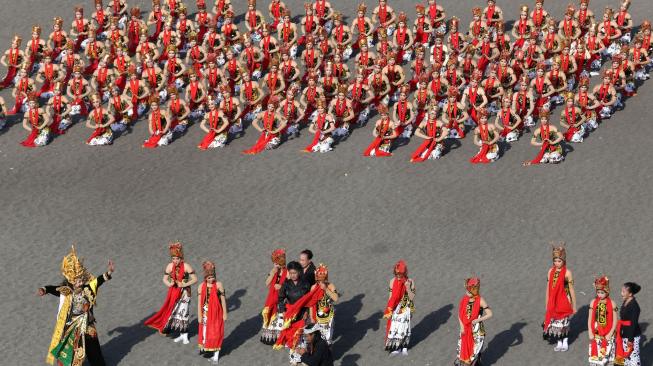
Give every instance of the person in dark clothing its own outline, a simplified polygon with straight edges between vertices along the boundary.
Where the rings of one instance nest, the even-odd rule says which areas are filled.
[[[306,340],[307,347],[296,350],[301,356],[301,365],[306,366],[333,366],[334,364],[333,357],[327,343],[320,335],[319,327],[316,323],[315,325],[309,325],[304,329],[304,333]]]
[[[301,272],[301,276],[305,282],[312,286],[316,283],[315,276],[316,267],[312,261],[313,255],[312,250],[306,249],[300,252],[299,258],[299,262],[302,268]]]
[[[634,295],[641,291],[641,286],[632,282],[626,282],[621,289],[621,295],[624,301],[620,310],[620,319],[617,327],[616,342],[616,352],[614,365],[635,366],[641,366],[639,345],[640,343],[641,329],[638,322],[640,313],[640,308]]]
[[[307,316],[307,310],[302,303],[297,303],[310,291],[311,286],[303,280],[300,274],[302,270],[301,266],[297,261],[293,261],[287,264],[287,268],[288,272],[286,280],[278,291],[278,313],[283,315],[285,325],[273,347],[276,350],[286,347],[289,351],[289,363],[294,365],[300,362],[300,355],[295,351],[303,341],[302,336],[297,336],[298,332],[300,335],[305,325],[305,319]]]

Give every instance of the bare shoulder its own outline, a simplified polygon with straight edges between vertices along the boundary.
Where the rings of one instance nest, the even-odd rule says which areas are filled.
[[[189,264],[184,262],[184,268],[185,272],[189,272],[188,273],[194,272],[194,271],[193,267]]]
[[[165,270],[166,273],[170,273],[171,272],[173,267],[173,263],[168,263]]]

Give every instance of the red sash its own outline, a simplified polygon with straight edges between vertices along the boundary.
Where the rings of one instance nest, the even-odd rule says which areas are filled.
[[[145,325],[157,330],[161,333],[169,319],[176,304],[181,297],[183,290],[175,284],[168,288],[168,292],[165,300],[159,311],[151,317],[145,321]],[[181,261],[179,266],[173,269],[171,275],[173,281],[181,281],[183,278],[185,273],[183,260]]]
[[[594,302],[595,307],[592,311],[591,316],[591,330],[595,337],[600,335],[601,339],[594,341],[596,342],[591,342],[591,349],[590,356],[598,356],[597,341],[601,344],[600,348],[604,350],[607,346],[608,340],[604,338],[610,332],[614,320],[613,317],[613,302],[609,297],[605,299],[605,312],[606,319],[604,319],[606,325],[602,325],[597,322],[597,315],[598,309],[596,309],[600,304],[601,300],[597,297]]]
[[[282,285],[286,280],[287,274],[287,270],[284,268],[275,273],[269,285],[268,292],[262,312],[263,322],[263,327],[266,328],[269,324],[273,317],[277,313],[278,297],[278,290],[274,289],[276,284]]]
[[[206,313],[206,321],[199,325],[198,336],[198,343],[201,349],[209,351],[212,350],[220,350],[224,336],[224,325],[222,304],[218,295],[218,290],[216,285],[214,284],[212,289],[207,292],[209,292],[208,305],[208,310]],[[208,290],[206,281],[204,281],[201,286],[200,293],[200,306],[202,306],[206,303],[207,291]]]
[[[460,352],[458,358],[465,363],[471,363],[471,359],[474,355],[474,341],[472,325],[472,321],[478,318],[480,311],[480,297],[477,296],[473,297],[466,295],[461,300],[459,306],[459,319],[463,326],[464,333],[460,335]],[[467,312],[468,305],[471,299],[474,300],[469,316]]]
[[[563,266],[561,269],[555,282],[554,279],[556,272],[555,266],[552,268],[549,276],[549,280],[548,284],[549,288],[549,296],[547,302],[547,306],[544,324],[545,333],[548,329],[552,320],[560,320],[573,314],[573,310],[565,289],[565,284],[566,266]]]

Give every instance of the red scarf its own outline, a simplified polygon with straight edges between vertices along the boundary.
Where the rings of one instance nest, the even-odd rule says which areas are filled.
[[[286,267],[282,269],[275,273],[269,285],[268,292],[262,313],[263,319],[263,327],[266,328],[273,316],[277,313],[278,295],[278,290],[274,289],[276,284],[282,285],[286,281],[287,273]]]
[[[198,342],[201,348],[205,350],[220,350],[224,336],[224,325],[222,304],[218,295],[218,291],[217,287],[214,283],[212,288],[208,289],[206,280],[201,284],[200,293],[200,305],[202,308],[207,301],[207,291],[208,293],[208,309],[206,313],[206,321],[200,324],[198,335]]]
[[[549,290],[549,296],[547,302],[546,316],[544,322],[544,331],[546,332],[549,327],[552,320],[558,320],[569,316],[574,312],[565,290],[565,284],[566,266],[563,266],[558,273],[555,267],[552,267],[548,282]],[[545,137],[543,132],[541,133],[543,140]],[[548,130],[546,136],[548,139]]]
[[[162,132],[161,115],[160,109],[155,110],[157,111],[152,111],[151,120],[152,129],[153,129],[155,133],[158,132]]]
[[[177,302],[181,297],[183,289],[174,284],[170,288],[169,286],[167,295],[163,305],[157,313],[145,321],[145,325],[162,332],[170,317]],[[178,266],[173,268],[170,275],[172,281],[174,282],[183,280],[185,274],[184,263],[182,260]]]
[[[480,312],[480,296],[471,297],[466,294],[461,300],[459,306],[459,320],[463,325],[464,334],[461,334],[459,359],[466,363],[470,363],[474,353],[474,339],[473,335],[472,322],[474,319],[478,319]],[[473,302],[470,310],[468,307],[471,299]]]
[[[390,317],[403,298],[406,292],[406,286],[405,288],[406,279],[404,278],[399,279],[395,278],[393,284],[391,291],[391,295],[387,303],[386,308],[384,312],[384,317]],[[385,133],[387,133],[388,120],[384,126],[386,131],[380,131],[384,133],[379,133],[379,137],[384,137]]]
[[[607,346],[608,340],[605,339],[606,335],[611,331],[614,320],[613,317],[613,301],[607,296],[604,303],[598,297],[596,297],[594,303],[595,308],[591,311],[591,332],[596,336],[600,336],[601,340],[597,340],[601,345],[600,349],[605,349]],[[590,356],[597,356],[598,354],[597,342],[591,342]]]

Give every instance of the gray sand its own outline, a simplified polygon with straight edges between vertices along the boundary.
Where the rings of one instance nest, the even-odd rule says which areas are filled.
[[[197,355],[195,330],[189,346],[178,345],[142,326],[142,321],[160,307],[166,292],[160,278],[168,259],[167,242],[177,239],[184,242],[188,262],[198,268],[204,258],[216,261],[218,277],[226,286],[230,310],[221,365],[286,365],[287,352],[274,351],[258,342],[259,314],[265,298],[264,278],[270,267],[269,253],[277,246],[286,247],[292,257],[308,246],[316,253],[315,261],[329,264],[332,280],[344,295],[336,310],[335,355],[340,365],[448,365],[453,361],[458,330],[456,310],[466,276],[474,274],[482,278],[482,292],[496,315],[487,322],[486,365],[587,365],[586,306],[593,296],[592,277],[602,272],[611,277],[615,301],[621,283],[631,279],[644,285],[639,297],[643,323],[651,323],[653,296],[649,266],[652,228],[650,149],[653,132],[648,109],[653,81],[640,88],[638,96],[627,101],[627,106],[581,144],[574,144],[562,165],[524,168],[519,164],[537,153],[524,137],[495,164],[475,167],[467,160],[477,152],[469,137],[439,161],[414,165],[407,162],[418,141],[396,149],[394,157],[380,160],[362,158],[362,152],[371,139],[371,125],[359,130],[329,154],[307,155],[299,152],[312,138],[306,133],[275,150],[252,157],[240,154],[258,138],[252,129],[220,151],[200,152],[195,147],[203,135],[197,125],[170,146],[152,151],[139,147],[147,133],[145,123],[139,122],[131,134],[118,138],[112,147],[92,148],[82,143],[91,131],[78,124],[46,148],[30,150],[17,144],[28,134],[17,124],[0,133],[1,202],[4,284],[0,318],[4,334],[0,352],[6,365],[38,365],[44,360],[55,319],[57,299],[35,296],[37,287],[60,282],[59,263],[73,242],[94,273],[104,271],[109,257],[116,262],[115,278],[101,289],[96,313],[100,340],[109,365],[194,365],[207,363]],[[574,272],[580,310],[573,320],[570,351],[565,354],[555,353],[541,338],[546,270],[550,265],[550,240],[567,240],[570,269]],[[404,257],[418,288],[411,351],[407,358],[390,359],[383,349],[384,324],[381,319],[394,262]],[[4,51],[14,31],[26,37],[33,22],[42,24],[47,35],[54,14],[71,20],[73,1],[22,0],[2,3],[0,46]],[[471,2],[441,1],[449,15],[459,15],[467,25]],[[642,0],[632,5],[636,25],[653,12]],[[517,17],[518,1],[499,1],[509,20]],[[414,16],[413,2],[393,0],[390,4]],[[559,19],[567,2],[549,1],[546,5]],[[653,341],[643,343],[644,365],[653,360]],[[353,14],[354,2],[331,1],[346,14]],[[595,1],[591,8],[599,13],[608,1]],[[295,15],[303,10],[299,1],[291,1]],[[1,92],[11,107],[8,91]]]

